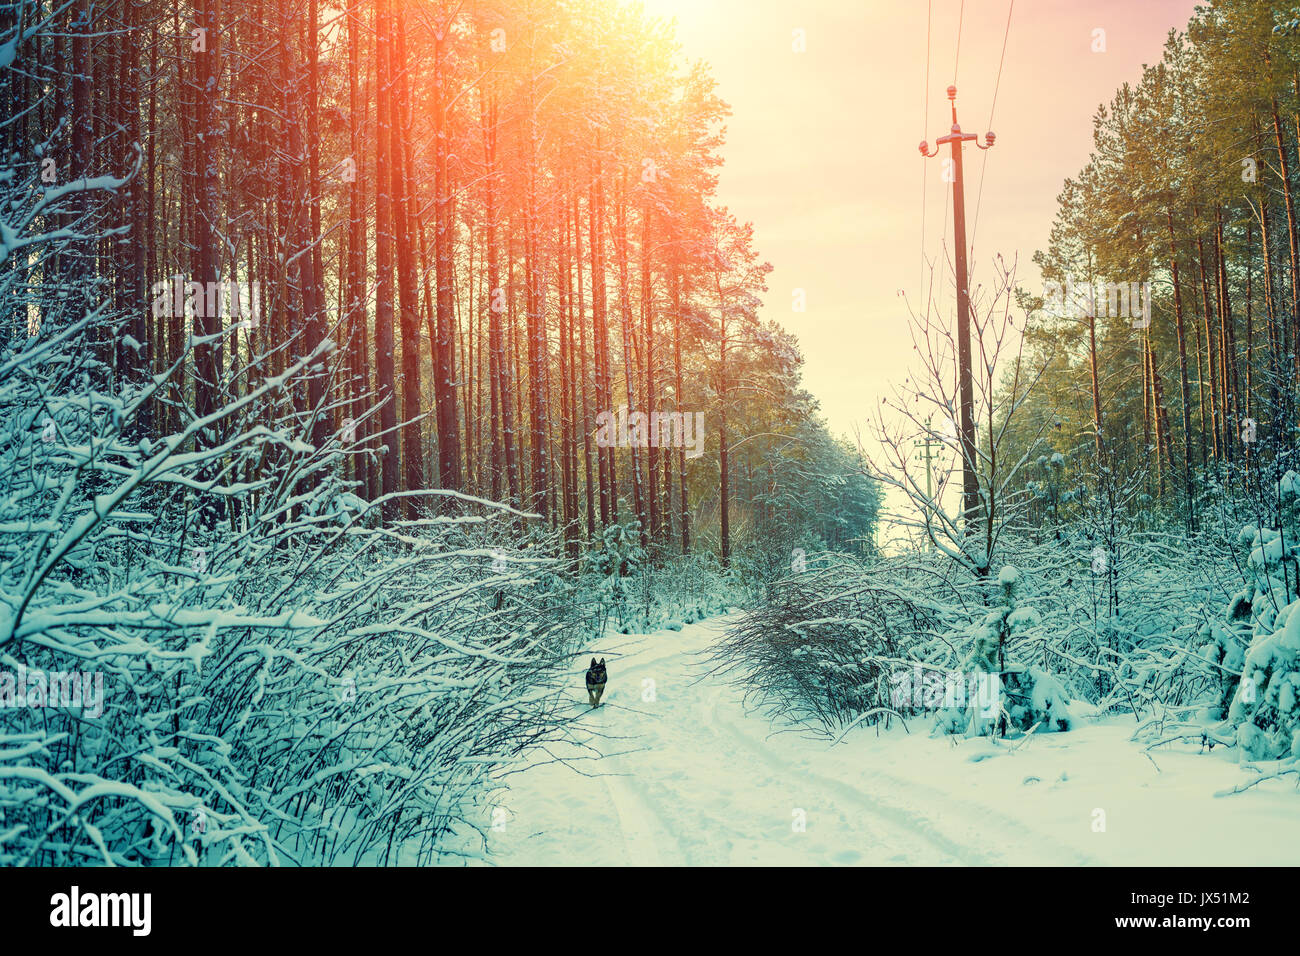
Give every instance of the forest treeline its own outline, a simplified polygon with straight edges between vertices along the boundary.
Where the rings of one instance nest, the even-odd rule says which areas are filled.
[[[1065,183],[1048,246],[1035,256],[1045,284],[1023,300],[1034,311],[1026,342],[1031,365],[1047,370],[1010,422],[1011,445],[1029,448],[1040,435],[1050,444],[1024,474],[1038,517],[1074,515],[1105,491],[1091,476],[1110,475],[1156,527],[1168,520],[1190,532],[1225,488],[1237,501],[1249,496],[1266,515],[1276,515],[1278,482],[1295,464],[1300,252],[1296,205],[1300,195],[1300,44],[1295,10],[1255,0],[1215,0],[1198,9],[1185,31],[1171,31],[1159,62],[1146,66],[1139,81],[1124,85],[1094,116],[1094,151],[1083,169]]]
[[[0,130],[10,181],[43,198],[38,212],[6,238],[10,335],[47,336],[96,309],[94,388],[124,396],[163,376],[167,386],[130,424],[142,439],[176,433],[194,417],[214,420],[197,442],[220,448],[230,421],[214,414],[318,351],[334,355],[288,389],[300,440],[317,449],[340,442],[348,480],[390,520],[447,509],[454,495],[419,496],[423,488],[512,503],[562,532],[573,554],[621,521],[664,554],[706,546],[727,562],[738,543],[769,539],[860,551],[872,536],[878,499],[856,451],[829,435],[800,379],[801,355],[793,338],[758,315],[767,272],[748,226],[715,200],[726,108],[705,65],[683,60],[669,25],[628,4],[518,0],[362,0],[348,5],[280,0],[174,3],[151,0],[24,0],[0,10]],[[242,465],[251,484],[294,455],[289,447]],[[26,234],[68,238],[23,256]],[[704,455],[695,457],[685,427],[700,422]],[[213,521],[240,518],[223,504]]]

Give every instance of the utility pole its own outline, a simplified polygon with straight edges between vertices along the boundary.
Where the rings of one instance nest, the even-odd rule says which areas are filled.
[[[958,310],[958,356],[959,366],[960,440],[963,462],[963,506],[965,535],[973,533],[979,510],[979,489],[976,468],[975,429],[974,422],[969,287],[964,210],[964,187],[962,157],[962,144],[969,139],[982,149],[991,149],[995,141],[994,132],[985,133],[986,144],[980,145],[978,134],[962,132],[957,120],[955,102],[956,86],[948,86],[947,91],[952,111],[951,133],[938,139],[932,152],[926,140],[920,143],[919,150],[923,158],[933,158],[944,144],[951,144],[956,278]]]
[[[944,443],[932,437],[931,426],[931,419],[927,418],[925,425],[925,439],[913,441],[914,446],[923,449],[923,454],[918,453],[917,460],[924,460],[926,468],[927,490],[925,511],[927,530],[930,526],[930,516],[933,500],[932,475],[932,448],[943,447]],[[933,547],[932,541],[929,547]]]

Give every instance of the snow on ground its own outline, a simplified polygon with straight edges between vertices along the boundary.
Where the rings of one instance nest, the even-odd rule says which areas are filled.
[[[611,635],[589,653],[608,657],[607,705],[585,714],[577,733],[605,757],[571,744],[551,752],[567,761],[546,763],[510,777],[510,787],[495,794],[497,829],[486,822],[491,860],[500,865],[892,865],[906,864],[1145,865],[1293,865],[1300,847],[1300,795],[1294,783],[1273,780],[1242,794],[1216,798],[1213,794],[1251,779],[1226,747],[1198,755],[1198,746],[1167,745],[1149,757],[1130,739],[1132,719],[1087,722],[1071,733],[1035,735],[1016,749],[989,741],[929,737],[928,721],[909,721],[912,732],[855,729],[838,745],[791,730],[778,732],[760,714],[744,712],[740,689],[702,674],[702,655],[730,619],[719,618],[671,631],[631,637]],[[581,671],[573,677],[574,702],[588,709]],[[1098,809],[1104,812],[1105,831],[1095,830]]]

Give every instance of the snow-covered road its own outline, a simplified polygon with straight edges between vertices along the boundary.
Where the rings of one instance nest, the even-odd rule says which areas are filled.
[[[1222,750],[1198,756],[1194,748],[1156,754],[1154,763],[1129,739],[1133,722],[1111,721],[1086,725],[1073,732],[1032,738],[1013,752],[1004,744],[928,737],[928,722],[880,735],[870,729],[855,730],[839,746],[792,731],[778,732],[761,715],[744,712],[738,688],[702,674],[702,654],[730,621],[720,618],[672,631],[629,637],[614,634],[592,652],[608,657],[607,705],[581,718],[576,736],[593,749],[569,745],[551,752],[560,759],[512,776],[495,798],[495,827],[488,831],[491,860],[500,865],[652,865],[1129,864],[1292,863],[1300,846],[1300,797],[1293,784],[1274,782],[1241,795],[1215,799],[1213,793],[1243,780],[1242,772]],[[574,679],[574,702],[587,707],[580,673]]]

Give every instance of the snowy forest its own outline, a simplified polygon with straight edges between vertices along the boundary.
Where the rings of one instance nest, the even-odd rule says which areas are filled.
[[[0,14],[0,866],[945,863],[1154,863],[1178,820],[1213,812],[1226,824],[1180,861],[1275,862],[1300,838],[1300,212],[1300,12],[1256,0],[1206,2],[1092,118],[1093,155],[1063,182],[1046,246],[975,263],[965,327],[948,247],[906,300],[913,353],[899,357],[892,393],[846,434],[825,419],[798,340],[779,320],[751,213],[719,198],[730,112],[709,65],[682,46],[672,21],[624,0],[15,0]],[[1249,848],[1233,837],[1263,813],[1280,822],[1276,846]]]

